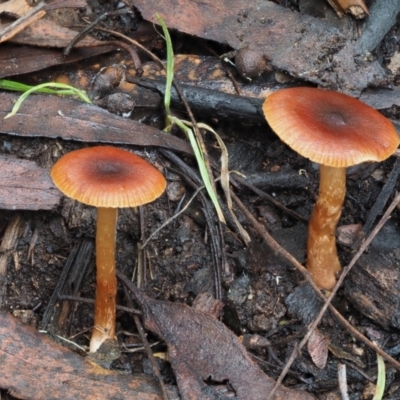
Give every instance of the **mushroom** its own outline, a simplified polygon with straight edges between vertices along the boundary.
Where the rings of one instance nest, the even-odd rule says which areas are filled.
[[[376,110],[352,97],[337,92],[305,87],[281,89],[267,97],[263,105],[263,112],[269,124],[280,139],[301,155],[320,164],[320,178],[319,195],[310,220],[307,247],[307,268],[320,288],[331,290],[336,282],[336,275],[341,269],[337,253],[335,237],[335,228],[340,217],[346,189],[346,167],[368,161],[383,161],[393,153],[399,144],[399,137],[393,124]]]
[[[90,343],[90,352],[95,352],[106,339],[115,339],[116,299],[117,283],[116,279],[115,250],[117,214],[118,208],[127,207],[134,207],[148,203],[156,199],[165,191],[166,181],[163,175],[154,167],[146,161],[128,151],[108,146],[99,146],[74,151],[67,154],[57,161],[51,172],[51,176],[58,189],[67,196],[88,205],[97,207],[96,252],[97,282],[95,304],[95,316],[94,327]]]

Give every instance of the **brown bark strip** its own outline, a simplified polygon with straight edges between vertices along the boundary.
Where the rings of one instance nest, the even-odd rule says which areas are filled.
[[[161,395],[154,380],[143,375],[134,376],[122,375],[115,372],[103,369],[93,364],[76,354],[64,348],[53,342],[44,335],[39,333],[32,328],[23,324],[5,312],[0,310],[0,363],[2,367],[0,377],[0,387],[8,389],[11,394],[19,398],[35,400],[59,399],[64,400],[92,400],[117,398],[121,400],[162,400]]]
[[[74,49],[69,56],[64,56],[60,49],[32,47],[21,47],[6,43],[3,43],[0,47],[0,78],[15,76],[36,71],[57,65],[63,65],[103,54],[114,50],[116,46],[108,46],[84,48]]]
[[[6,295],[7,283],[7,266],[10,260],[13,251],[16,247],[18,242],[18,238],[20,234],[20,230],[23,224],[23,220],[19,214],[16,214],[11,220],[8,225],[4,234],[0,247],[0,308],[4,307],[3,306]]]
[[[9,156],[0,156],[0,209],[17,210],[50,210],[56,207],[59,203],[62,194],[55,188],[50,178],[47,170],[38,166],[35,162],[16,158]]]
[[[17,95],[8,93],[0,93],[0,118],[2,122],[0,128],[1,133],[19,136],[34,137],[60,138],[64,140],[72,140],[86,142],[120,144],[127,144],[141,146],[158,146],[192,155],[191,147],[186,141],[160,131],[152,127],[131,120],[116,116],[101,108],[62,97],[43,95],[31,95],[24,103],[16,116],[3,120],[4,116],[11,110],[13,104],[18,97]]]

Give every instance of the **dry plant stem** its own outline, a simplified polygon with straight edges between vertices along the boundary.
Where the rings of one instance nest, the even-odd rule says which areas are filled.
[[[341,359],[341,363],[346,364],[350,368],[358,373],[371,383],[375,383],[376,381],[376,379],[375,379],[369,375],[359,367],[357,366],[353,363],[344,359]]]
[[[121,38],[128,42],[137,47],[151,57],[161,68],[165,68],[165,66],[161,60],[155,55],[145,47],[135,40],[119,32],[96,26],[94,29],[97,31],[105,32],[117,37]]]
[[[167,390],[162,377],[156,361],[149,343],[147,340],[146,334],[144,330],[143,326],[138,315],[133,315],[134,321],[140,337],[143,345],[145,349],[150,361],[152,366],[153,372],[159,381],[163,396],[163,400],[168,400],[169,398],[167,392]]]
[[[60,295],[59,294],[58,299],[64,301],[68,301],[81,302],[91,304],[93,305],[96,302],[92,299],[88,298],[79,297],[68,295]],[[142,311],[133,308],[117,305],[116,308],[119,311],[127,312],[128,313],[138,315],[142,315]]]
[[[303,223],[308,225],[309,220],[303,217],[297,213],[289,209],[282,204],[276,200],[270,195],[251,184],[244,178],[240,176],[231,176],[231,181],[234,186],[237,182],[247,187],[259,196],[267,200],[285,213],[291,216],[297,220]]]
[[[338,382],[340,391],[342,398],[342,400],[349,400],[348,392],[347,377],[346,369],[346,365],[341,363],[338,363]]]
[[[341,269],[337,253],[335,233],[336,227],[340,217],[344,200],[346,187],[346,169],[330,167],[320,164],[320,178],[319,195],[310,219],[307,246],[307,268],[312,275],[314,280],[318,287],[330,290],[336,285],[336,275]]]
[[[80,41],[98,24],[102,21],[109,17],[117,15],[126,14],[126,10],[116,10],[118,11],[113,11],[104,13],[101,15],[94,21],[87,26],[74,37],[70,43],[64,50],[64,55],[67,56],[75,45]]]
[[[201,149],[201,151],[204,156],[204,161],[210,180],[212,186],[216,194],[217,193],[215,184],[214,175],[210,164],[210,160],[208,154],[204,141],[196,120],[190,107],[183,93],[179,84],[174,79],[173,82],[174,87],[180,98],[188,114],[191,123],[192,123],[194,132],[198,143]]]
[[[44,8],[44,3],[42,2],[28,13],[24,16],[20,18],[0,32],[0,43],[7,41],[11,39],[16,35],[25,29],[25,28],[43,17],[47,12],[40,8]]]
[[[194,200],[197,196],[201,190],[205,188],[205,186],[200,186],[202,187],[198,187],[192,196],[187,202],[183,208],[171,217],[164,221],[156,230],[152,232],[148,238],[138,247],[142,250],[143,250],[154,236],[165,227],[168,225],[186,210]]]
[[[116,240],[116,227],[118,208],[107,208],[99,207],[97,211],[96,251],[96,262],[97,284],[95,303],[95,317],[94,326],[90,343],[90,352],[95,352],[106,339],[115,339],[116,301],[116,291],[117,287],[116,274],[115,254]]]
[[[122,15],[128,13],[124,10],[118,10],[109,12],[102,15],[93,22],[86,27],[74,37],[68,46],[64,49],[63,53],[66,57],[70,53],[73,47],[80,41],[99,23],[103,20],[110,16],[118,15]],[[142,74],[142,65],[138,55],[135,50],[125,43],[116,41],[105,41],[100,44],[93,47],[100,46],[115,45],[124,48],[130,55],[138,73]]]
[[[168,400],[167,390],[162,377],[157,363],[154,356],[150,345],[147,339],[147,337],[140,319],[138,315],[133,315],[134,322],[142,342],[144,348],[151,364],[154,375],[156,376],[159,382],[162,392],[164,400]],[[128,306],[133,308],[133,303],[130,292],[127,286],[124,284],[123,286],[128,305]]]

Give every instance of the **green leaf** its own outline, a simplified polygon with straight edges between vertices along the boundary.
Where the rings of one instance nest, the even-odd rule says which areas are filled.
[[[225,219],[221,208],[218,199],[216,192],[215,192],[212,184],[206,167],[204,161],[204,157],[199,147],[193,131],[192,129],[188,127],[179,119],[175,117],[171,116],[170,118],[172,122],[179,126],[182,130],[186,132],[187,136],[195,154],[195,156],[204,185],[213,204],[216,210],[218,217],[220,221],[225,223]]]

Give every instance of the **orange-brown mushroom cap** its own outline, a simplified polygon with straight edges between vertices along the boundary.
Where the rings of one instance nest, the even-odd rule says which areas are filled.
[[[266,98],[263,107],[264,114],[270,126],[281,139],[294,150],[303,156],[315,162],[334,167],[346,167],[368,161],[381,161],[389,157],[396,149],[399,144],[399,137],[393,124],[376,110],[354,98],[337,92],[305,87],[278,90]]]
[[[166,181],[163,175],[154,167],[143,159],[128,151],[108,146],[99,146],[73,151],[64,156],[52,167],[51,176],[55,185],[67,196],[86,204],[97,207],[121,208],[126,207],[133,207],[148,203],[156,199],[165,191]]]

